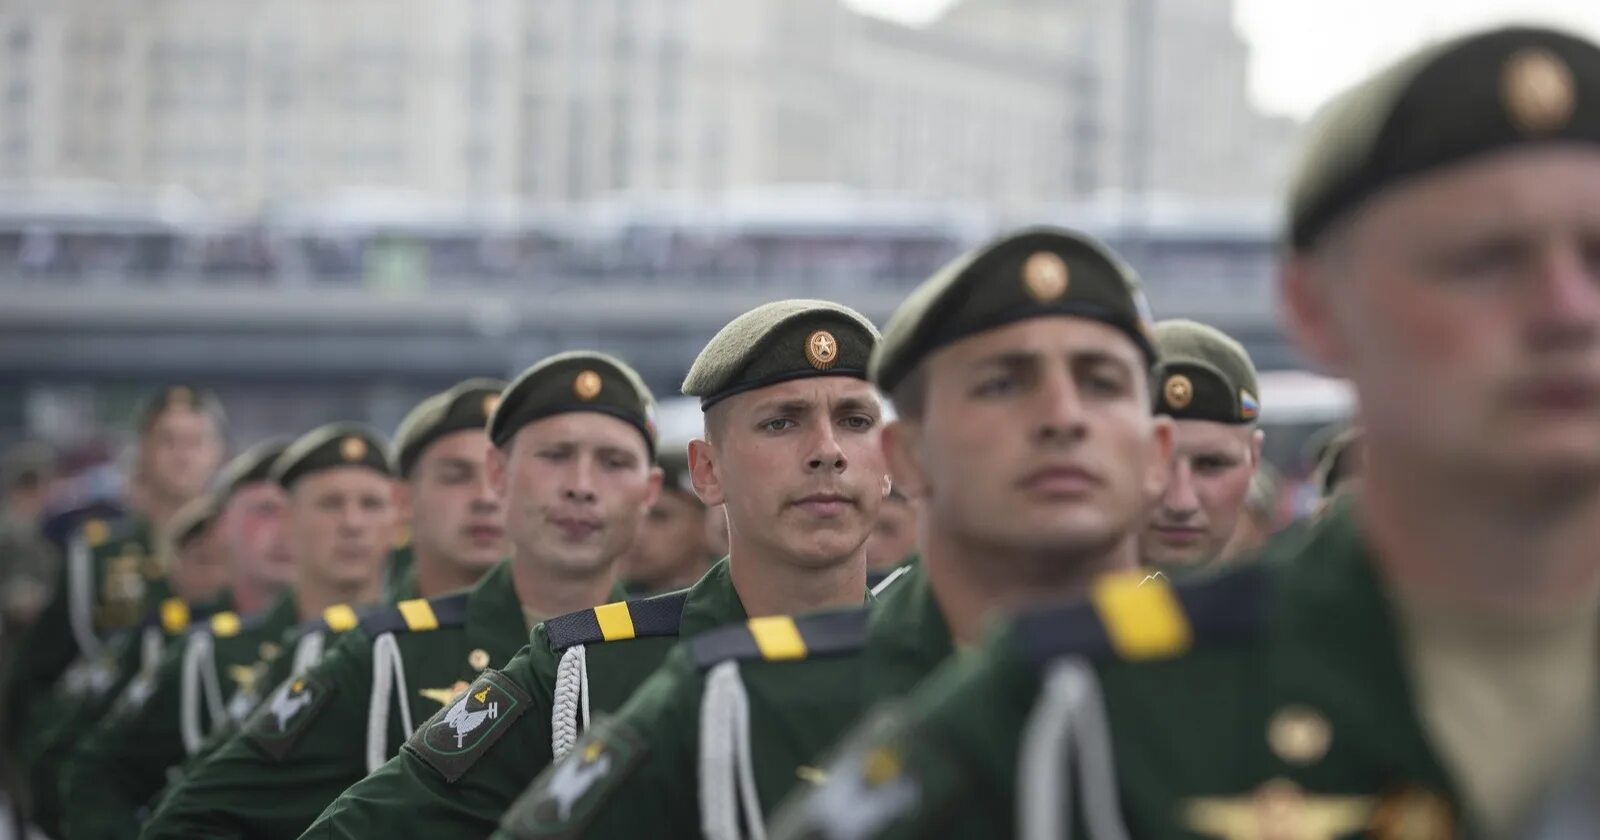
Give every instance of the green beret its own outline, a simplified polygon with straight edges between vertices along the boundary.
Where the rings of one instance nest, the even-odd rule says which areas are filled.
[[[884,392],[891,392],[928,354],[962,339],[1028,318],[1056,315],[1074,316],[1099,321],[1125,332],[1153,365],[1155,358],[1148,334],[1148,310],[1135,273],[1104,245],[1086,235],[1058,228],[1034,227],[1008,234],[954,260],[916,288],[893,315],[872,363],[872,379]]]
[[[256,444],[232,459],[219,471],[215,484],[215,492],[222,504],[243,486],[256,482],[273,480],[273,469],[277,460],[288,447],[290,442],[285,439],[269,439]]]
[[[621,360],[603,353],[588,351],[574,351],[551,356],[530,367],[502,392],[501,399],[490,419],[488,429],[491,442],[498,447],[504,447],[523,426],[553,415],[572,412],[597,412],[618,418],[639,429],[653,458],[656,442],[655,405],[652,393],[633,369]]]
[[[764,304],[741,315],[723,327],[697,356],[681,387],[683,395],[700,398],[702,410],[739,393],[798,379],[825,376],[841,376],[865,379],[869,358],[880,337],[877,330],[867,318],[849,307],[821,300],[793,299]]]
[[[1307,249],[1336,221],[1385,189],[1432,170],[1476,156],[1523,144],[1557,142],[1600,143],[1600,49],[1588,41],[1550,29],[1505,28],[1450,40],[1415,53],[1329,102],[1312,122],[1309,145],[1291,181],[1289,236],[1295,249]]]
[[[356,466],[367,467],[387,476],[392,475],[390,463],[386,455],[388,445],[381,434],[366,425],[353,423],[334,423],[317,428],[294,441],[277,460],[271,476],[286,489],[291,488],[296,481],[312,473],[333,468]]]
[[[446,391],[423,400],[402,421],[395,435],[393,458],[395,471],[401,477],[408,477],[426,447],[445,435],[462,430],[486,431],[489,418],[500,401],[500,395],[506,384],[502,379],[475,378],[461,382]]]
[[[146,397],[141,403],[136,415],[137,428],[141,434],[147,433],[155,423],[167,410],[181,407],[207,415],[221,427],[227,420],[220,400],[212,390],[187,385],[169,385]]]
[[[174,548],[181,549],[204,533],[215,521],[220,512],[219,498],[212,494],[205,494],[192,500],[179,508],[167,524],[166,532]]]
[[[1213,327],[1189,320],[1174,319],[1159,322],[1152,331],[1160,359],[1156,367],[1158,394],[1157,412],[1181,420],[1201,420],[1232,424],[1255,423],[1260,411],[1258,382],[1255,369],[1245,349],[1235,340]]]

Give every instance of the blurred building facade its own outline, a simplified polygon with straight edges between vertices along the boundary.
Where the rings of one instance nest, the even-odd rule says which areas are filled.
[[[1255,114],[1245,96],[1246,47],[1233,28],[1231,0],[964,0],[928,27],[911,28],[860,15],[831,0],[211,0],[9,0],[0,6],[0,180],[36,183],[95,178],[126,187],[182,186],[216,206],[250,213],[278,202],[321,199],[348,187],[401,189],[449,200],[515,199],[562,205],[625,194],[714,197],[732,189],[818,183],[1024,214],[1046,204],[1107,195],[1268,196],[1282,177],[1291,125]]]

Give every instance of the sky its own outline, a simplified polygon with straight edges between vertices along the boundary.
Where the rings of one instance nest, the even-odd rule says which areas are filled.
[[[1555,23],[1600,39],[1600,3],[1595,0],[1235,0],[1235,23],[1251,49],[1250,85],[1252,100],[1265,112],[1304,118],[1327,98],[1415,46],[1465,30],[1505,22]],[[846,4],[867,12],[911,24],[923,23],[939,15],[954,0],[845,0]],[[1187,2],[1183,0],[1154,0],[1158,2]]]

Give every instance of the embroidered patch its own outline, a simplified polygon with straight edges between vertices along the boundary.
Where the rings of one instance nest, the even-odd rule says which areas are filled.
[[[643,761],[648,751],[648,744],[627,724],[614,718],[600,721],[590,728],[566,757],[546,769],[514,804],[502,820],[502,830],[518,839],[576,837],[585,829],[617,783],[625,779]]]
[[[496,671],[486,671],[477,678],[462,696],[436,714],[414,732],[405,746],[437,771],[449,782],[455,782],[474,764],[477,758],[505,734],[516,719],[526,712],[530,704],[530,696],[510,678]]]
[[[273,690],[269,698],[258,706],[246,725],[247,737],[260,749],[276,760],[281,760],[289,754],[332,697],[334,690],[331,682],[314,673],[306,676],[291,678]]]

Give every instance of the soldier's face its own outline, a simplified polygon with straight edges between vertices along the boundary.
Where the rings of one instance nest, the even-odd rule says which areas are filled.
[[[506,449],[493,448],[488,451],[487,470],[491,486],[504,503],[508,532],[517,554],[562,572],[586,574],[607,570],[634,540],[640,524],[658,494],[661,476],[650,460],[647,444],[637,428],[619,419],[594,412],[569,412],[538,420],[519,429]]]
[[[223,461],[224,449],[220,434],[214,421],[206,414],[184,407],[175,406],[162,411],[154,421],[142,440],[140,453],[143,469],[143,486],[165,499],[187,500],[200,494]]]
[[[285,585],[293,580],[294,564],[287,540],[287,495],[276,482],[262,481],[244,485],[230,496],[218,525],[224,550],[238,577],[259,585]]]
[[[1288,263],[1284,290],[1292,325],[1306,350],[1329,369],[1352,379],[1359,393],[1367,439],[1374,453],[1430,469],[1439,479],[1518,492],[1519,479],[1593,482],[1600,479],[1600,155],[1592,150],[1551,146],[1499,153],[1432,173],[1381,194],[1362,207],[1313,254]]]
[[[879,441],[882,407],[875,391],[864,380],[830,376],[795,380],[737,395],[717,405],[712,440],[691,442],[690,459],[696,490],[706,503],[725,505],[734,552],[743,544],[805,567],[824,568],[859,557],[888,489],[888,469]]]
[[[480,430],[462,430],[442,436],[424,448],[408,480],[413,545],[419,554],[452,567],[484,571],[507,555],[508,547],[503,510],[498,497],[490,490],[485,472],[488,436]]]
[[[624,557],[622,574],[625,578],[655,588],[667,582],[693,575],[706,567],[709,553],[704,525],[705,509],[698,499],[680,490],[662,491],[642,524],[636,538]]]
[[[1140,536],[1140,558],[1148,565],[1171,568],[1203,564],[1221,556],[1235,530],[1259,462],[1261,433],[1252,427],[1195,420],[1181,420],[1174,423],[1174,453],[1171,459],[1167,484]]]
[[[213,526],[178,550],[177,563],[173,573],[173,583],[177,594],[189,602],[208,600],[215,597],[227,583],[228,567],[217,528]]]
[[[967,553],[1038,557],[1042,576],[1072,571],[1058,568],[1063,555],[1110,551],[1134,538],[1164,482],[1171,442],[1171,421],[1151,415],[1147,365],[1133,342],[1114,328],[1081,318],[1043,316],[987,331],[940,349],[925,360],[927,385],[922,419],[895,427],[886,438],[896,450],[896,480],[909,496],[923,499],[930,539],[954,541]]]
[[[367,585],[381,576],[397,537],[400,522],[392,478],[365,467],[350,466],[320,470],[298,479],[290,491],[289,535],[300,578],[315,585],[347,589]]]
[[[916,548],[917,525],[915,508],[906,500],[891,498],[880,507],[878,517],[866,544],[866,555],[867,569],[875,571],[890,570],[901,564]]]

